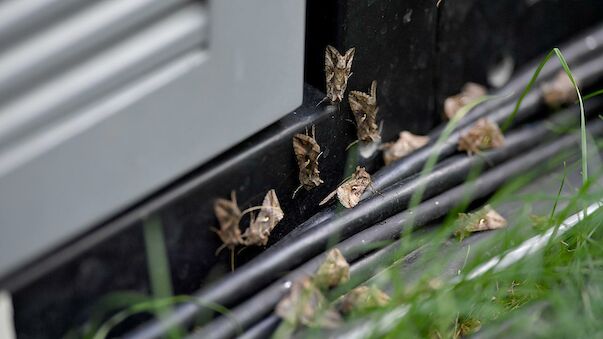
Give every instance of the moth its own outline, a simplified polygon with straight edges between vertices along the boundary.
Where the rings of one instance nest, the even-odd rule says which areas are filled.
[[[323,183],[320,177],[320,173],[318,163],[318,159],[321,153],[320,147],[315,138],[315,130],[312,126],[312,136],[309,136],[306,129],[306,134],[296,134],[293,138],[293,148],[299,169],[299,180],[301,185],[307,190],[311,189],[318,186]]]
[[[471,233],[483,231],[503,228],[507,226],[507,222],[506,219],[488,205],[473,213],[460,213],[457,222],[457,228],[453,234],[461,239],[462,239]]]
[[[236,199],[236,194],[233,190],[231,193],[231,200],[221,199],[223,198],[217,199],[214,203],[214,213],[220,225],[220,229],[214,229],[224,244],[217,250],[217,254],[222,249],[226,247],[232,250],[238,245],[242,243],[242,236],[239,228],[239,224],[242,214],[238,206]]]
[[[383,158],[386,165],[387,165],[409,154],[415,150],[422,147],[428,143],[430,139],[428,136],[421,136],[413,134],[407,131],[399,132],[399,137],[397,141],[384,144],[381,148],[383,149]]]
[[[326,85],[327,99],[334,103],[338,103],[342,101],[347,87],[348,80],[351,75],[351,68],[355,52],[355,48],[351,48],[343,55],[340,54],[337,49],[329,45],[326,47],[325,56],[325,63]]]
[[[286,322],[295,327],[302,325],[314,327],[335,328],[339,326],[342,322],[342,318],[338,312],[330,307],[328,301],[317,287],[315,286],[310,277],[305,276],[294,282],[291,288],[289,295],[282,299],[276,306],[275,313]]]
[[[470,155],[480,153],[480,151],[490,149],[502,147],[504,144],[504,137],[500,129],[497,124],[486,119],[482,118],[477,121],[468,131],[460,136],[457,147],[459,151],[465,151]]]
[[[242,243],[247,246],[251,245],[264,246],[267,244],[271,232],[275,227],[284,217],[284,213],[281,208],[275,190],[271,189],[266,195],[261,206],[257,217],[254,217],[251,213],[251,218],[250,225],[242,235]]]
[[[365,93],[358,91],[351,91],[348,98],[351,109],[354,115],[357,127],[357,132],[358,140],[365,142],[376,142],[380,140],[380,134],[378,126],[376,122],[376,116],[378,112],[376,93],[377,82],[373,81],[370,89],[370,93]]]
[[[544,102],[550,107],[557,108],[565,104],[573,102],[578,99],[576,90],[568,75],[564,71],[560,71],[553,80],[544,83],[541,87]]]
[[[325,259],[316,272],[314,276],[314,282],[316,286],[322,289],[328,289],[349,281],[350,275],[350,266],[338,248],[336,248],[329,251]]]
[[[371,179],[370,174],[366,171],[364,167],[357,166],[356,170],[349,180],[346,181],[319,203],[320,206],[331,200],[336,194],[340,203],[347,208],[352,208],[358,204],[362,195],[366,189],[371,183]]]
[[[456,95],[447,98],[444,103],[444,114],[448,119],[452,119],[461,108],[476,99],[487,94],[487,90],[484,86],[474,83],[470,82],[465,84],[462,88],[460,93]]]
[[[388,304],[391,298],[387,294],[376,287],[360,286],[355,288],[346,294],[342,299],[338,307],[341,313],[346,314],[352,313],[354,311],[361,311],[378,307],[382,307]]]

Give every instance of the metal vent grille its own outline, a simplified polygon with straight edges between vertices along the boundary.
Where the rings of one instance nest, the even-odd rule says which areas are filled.
[[[77,0],[13,0],[0,5],[0,60],[0,151],[55,120],[62,118],[96,99],[194,48],[204,48],[206,41],[206,16],[203,3],[199,1],[171,0],[107,0],[99,1]]]

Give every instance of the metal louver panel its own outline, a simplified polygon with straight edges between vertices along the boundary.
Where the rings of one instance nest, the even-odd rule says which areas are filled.
[[[194,47],[201,47],[206,37],[204,30],[206,25],[205,14],[200,4],[190,4],[166,13],[151,23],[133,31],[130,35],[107,45],[105,41],[154,16],[180,0],[111,0],[98,3],[71,18],[7,51],[0,56],[0,68],[8,70],[0,73],[0,98],[10,89],[25,88],[30,90],[18,94],[11,100],[0,105],[0,150],[7,147],[14,140],[59,117],[128,81]],[[35,77],[52,69],[61,62],[80,57],[72,62],[72,67],[62,72],[52,74],[38,84]],[[81,59],[79,53],[93,47],[106,47]]]
[[[12,76],[0,75],[0,149],[0,281],[34,260],[124,210],[299,106],[302,100],[305,1],[259,0],[81,0],[30,0],[41,2],[23,18],[44,18],[44,25],[30,24],[2,36],[9,42],[0,49],[0,70],[10,61]],[[43,10],[55,14],[44,16],[39,12]]]

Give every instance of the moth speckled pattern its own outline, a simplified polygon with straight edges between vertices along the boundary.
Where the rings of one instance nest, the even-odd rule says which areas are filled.
[[[318,186],[323,183],[320,177],[320,173],[318,165],[318,159],[321,153],[320,147],[315,138],[315,130],[312,126],[312,137],[306,132],[306,134],[296,134],[293,138],[293,147],[296,159],[299,169],[299,180],[301,185],[307,190],[311,189]]]
[[[237,204],[235,191],[231,192],[231,193],[231,200],[222,199],[222,198],[216,200],[214,204],[214,213],[220,225],[220,229],[216,230],[215,231],[223,242],[223,245],[218,249],[218,253],[224,246],[232,250],[243,241],[239,227],[239,224],[242,214]]]
[[[247,229],[242,236],[243,240],[243,244],[248,245],[265,246],[267,243],[271,232],[275,227],[283,218],[284,214],[280,206],[275,190],[271,189],[266,195],[260,208],[260,212],[258,213],[257,217],[251,216],[250,226]]]
[[[422,136],[413,134],[407,131],[403,131],[399,133],[399,137],[397,141],[388,143],[382,145],[383,153],[383,157],[385,165],[387,165],[407,155],[417,149],[422,147],[428,143],[430,139],[428,136]]]
[[[459,138],[458,147],[458,151],[466,151],[469,155],[476,154],[483,150],[498,148],[502,147],[504,144],[504,137],[500,129],[497,124],[486,119],[482,118],[472,125],[470,129]]]
[[[378,112],[376,93],[377,82],[373,81],[370,89],[370,93],[365,93],[358,91],[351,91],[348,98],[351,109],[354,115],[357,126],[357,132],[358,140],[365,142],[378,142],[380,139],[380,135],[378,126],[376,122],[376,116]]]
[[[334,103],[342,102],[347,85],[348,80],[351,75],[351,68],[355,52],[355,48],[351,48],[343,55],[340,54],[337,49],[329,45],[326,49],[325,54],[325,64],[326,86],[327,98]]]
[[[346,181],[319,203],[319,205],[323,205],[336,195],[340,203],[346,208],[353,208],[358,204],[362,195],[366,189],[371,183],[371,177],[364,167],[357,166],[355,172],[350,179]]]

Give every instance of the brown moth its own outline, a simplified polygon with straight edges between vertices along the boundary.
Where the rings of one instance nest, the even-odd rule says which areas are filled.
[[[507,226],[507,220],[488,205],[486,205],[481,209],[473,213],[459,213],[459,217],[457,221],[457,228],[454,235],[462,239],[469,235],[470,233],[503,228]]]
[[[413,134],[407,131],[402,131],[404,132],[400,132],[398,140],[396,142],[392,142],[382,145],[383,153],[383,158],[386,165],[390,164],[392,162],[402,158],[417,149],[422,147],[428,143],[430,139],[428,136],[421,136]]]
[[[478,332],[481,328],[481,323],[478,319],[466,317],[459,317],[456,322],[455,329],[456,329],[452,338],[457,339],[464,338],[474,333]]]
[[[376,287],[359,286],[346,294],[342,299],[338,307],[341,313],[348,314],[354,311],[360,311],[378,307],[382,307],[388,304],[391,298],[385,293]]]
[[[365,142],[375,142],[380,140],[380,135],[378,126],[376,120],[376,116],[378,112],[376,93],[377,82],[373,81],[370,89],[370,93],[365,93],[358,91],[351,91],[348,97],[350,107],[354,115],[357,127],[357,135],[359,140]]]
[[[331,102],[336,103],[341,102],[343,99],[349,77],[351,76],[351,67],[355,52],[355,48],[351,48],[342,56],[336,49],[330,45],[326,47],[325,54],[325,63],[326,85],[327,97]]]
[[[242,214],[237,204],[235,191],[231,191],[231,200],[221,199],[217,199],[214,204],[214,212],[220,225],[220,229],[215,231],[223,242],[223,246],[218,249],[218,253],[223,247],[227,247],[232,250],[238,245],[242,243],[241,233],[239,227],[239,223]]]
[[[256,218],[251,215],[250,225],[242,236],[244,244],[248,246],[250,245],[265,246],[267,243],[271,232],[278,223],[283,219],[284,215],[274,189],[272,189],[266,194],[259,212]]]
[[[314,327],[334,328],[338,326],[343,322],[338,312],[330,308],[328,301],[317,287],[313,283],[311,277],[304,277],[294,282],[291,288],[289,295],[282,299],[276,307],[275,312],[278,316],[291,325],[295,327],[302,325]]]
[[[504,137],[497,124],[486,119],[482,118],[472,125],[472,127],[465,133],[460,136],[458,143],[458,151],[466,151],[469,155],[476,154],[483,150],[498,148],[504,146]]]
[[[329,251],[325,259],[317,270],[313,281],[318,288],[325,289],[331,288],[348,281],[350,277],[350,268],[348,263],[341,253],[339,249],[335,248]]]
[[[464,85],[460,93],[456,95],[447,98],[444,103],[444,113],[447,118],[452,119],[461,108],[476,99],[487,94],[487,89],[483,86],[475,83],[469,82]]]
[[[319,203],[319,205],[323,205],[336,195],[340,203],[347,208],[352,208],[358,204],[362,195],[366,189],[371,183],[371,179],[370,174],[366,171],[364,167],[357,166],[356,170],[349,180],[346,181]]]
[[[312,131],[312,136],[308,135],[307,130],[305,134],[296,134],[293,138],[293,147],[299,169],[299,180],[302,186],[307,190],[311,189],[318,186],[324,182],[319,177],[320,172],[318,168],[318,159],[321,153],[320,145],[315,141],[315,131],[313,126]]]
[[[570,78],[564,71],[560,71],[553,80],[544,83],[541,87],[544,102],[550,107],[557,108],[564,104],[571,103],[578,99],[576,91]]]

